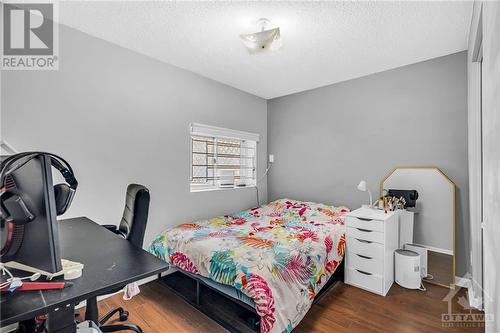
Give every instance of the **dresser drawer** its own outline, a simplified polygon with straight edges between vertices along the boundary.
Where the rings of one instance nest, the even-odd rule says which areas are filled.
[[[383,281],[382,276],[368,273],[363,271],[351,268],[347,268],[345,278],[347,283],[379,294],[383,294]]]
[[[361,228],[367,230],[377,231],[382,232],[384,231],[384,222],[380,220],[376,220],[360,218],[351,216],[347,216],[346,219],[346,226],[349,227]]]
[[[384,245],[379,243],[374,242],[365,240],[359,238],[355,238],[347,237],[347,250],[350,252],[370,257],[376,259],[383,260],[384,250]]]
[[[377,259],[367,256],[355,253],[351,251],[347,251],[346,256],[346,262],[347,268],[359,269],[359,270],[377,275],[383,275],[384,265],[383,260]]]
[[[366,229],[359,227],[347,227],[346,229],[347,237],[357,238],[359,239],[371,241],[383,244],[384,242],[384,233],[382,232]]]

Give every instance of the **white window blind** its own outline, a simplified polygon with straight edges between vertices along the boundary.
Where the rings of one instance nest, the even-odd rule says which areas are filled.
[[[260,135],[252,133],[222,128],[199,124],[191,124],[191,157],[190,186],[192,192],[197,191],[212,190],[224,188],[233,188],[255,186],[256,182],[256,168],[257,144]]]

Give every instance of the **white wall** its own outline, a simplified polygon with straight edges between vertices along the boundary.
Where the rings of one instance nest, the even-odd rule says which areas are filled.
[[[481,2],[475,2],[474,7],[469,35],[467,64],[468,70],[468,142],[469,176],[470,224],[470,255],[471,261],[469,269],[471,279],[473,282],[469,291],[469,301],[476,307],[482,309],[482,295],[483,281],[481,224],[482,220],[482,167],[481,100],[481,73],[480,52],[482,36],[482,25],[480,21],[481,6]]]
[[[65,217],[83,215],[103,224],[119,223],[123,211],[126,186],[134,181],[150,188],[152,198],[145,242],[146,247],[154,236],[167,227],[195,219],[244,210],[255,205],[255,190],[251,188],[198,193],[189,193],[189,122],[195,122],[259,133],[261,138],[258,148],[258,175],[265,171],[267,142],[267,106],[265,100],[131,51],[64,26],[60,27],[60,71],[7,71],[2,73],[1,118],[2,137],[18,150],[42,150],[56,153],[66,158],[73,167],[80,184],[73,205]],[[261,200],[267,200],[266,181],[261,184]]]
[[[486,328],[486,332],[500,332],[500,288],[499,284],[500,266],[499,256],[500,250],[500,2],[483,2],[483,113],[483,161],[484,195],[484,267],[485,312],[494,316],[494,321]]]

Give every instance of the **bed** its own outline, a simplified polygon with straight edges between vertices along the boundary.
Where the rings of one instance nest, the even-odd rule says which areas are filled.
[[[229,296],[252,309],[260,316],[259,326],[260,332],[290,332],[299,323],[330,278],[341,265],[345,249],[345,239],[344,216],[349,210],[345,207],[336,207],[310,202],[304,202],[288,199],[281,199],[259,207],[238,213],[180,225],[162,232],[150,245],[149,251],[158,257],[170,263],[183,273],[197,280],[197,290],[202,285]]]

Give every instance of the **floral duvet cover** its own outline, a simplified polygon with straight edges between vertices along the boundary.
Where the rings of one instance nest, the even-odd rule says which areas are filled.
[[[257,312],[261,317],[261,332],[290,332],[301,320],[309,309],[315,296],[334,272],[343,259],[345,246],[344,216],[349,210],[345,207],[336,207],[315,203],[281,199],[262,206],[228,216],[220,216],[192,223],[183,224],[165,231],[155,239],[149,248],[150,252],[180,269],[207,277],[217,282],[233,286],[254,300]]]

